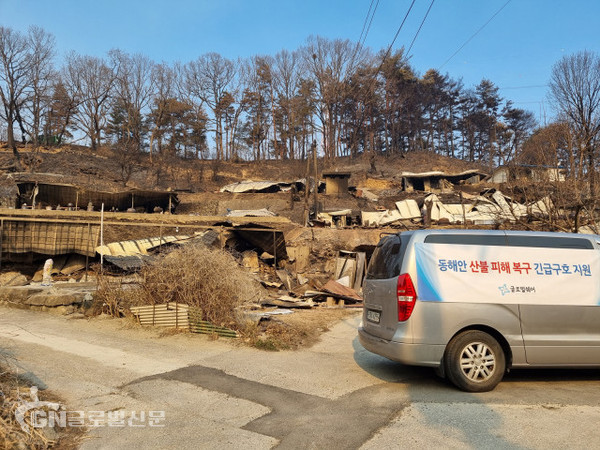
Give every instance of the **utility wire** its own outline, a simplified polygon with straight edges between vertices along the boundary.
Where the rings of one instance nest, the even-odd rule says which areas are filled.
[[[375,13],[377,9],[379,4],[379,0],[377,0],[374,7],[373,6],[375,0],[371,0],[371,3],[366,17],[363,26],[359,40],[359,50],[363,46],[371,27]],[[371,12],[372,9],[372,14]],[[367,24],[368,21],[368,26]]]
[[[416,33],[406,53],[408,55],[409,55],[412,48],[422,27],[430,12],[435,1],[436,0],[432,0],[428,9]]]
[[[451,60],[478,34],[513,0],[509,0],[495,12],[486,23],[485,23],[458,48],[442,65],[438,67],[438,72]]]
[[[377,69],[373,75],[369,89],[373,87],[377,81],[377,77],[385,61],[389,55],[394,44],[416,1],[417,0],[412,0],[411,4],[400,25],[393,39],[386,52],[382,58],[380,63]],[[352,147],[357,137],[358,131],[364,120],[365,112],[365,108],[363,108],[359,123],[359,125],[355,128],[352,136],[351,143],[350,147]]]
[[[369,5],[369,9],[367,12],[367,17],[366,15],[365,20],[363,23],[363,28],[360,32],[360,36],[358,38],[358,45],[359,49],[362,45],[362,42],[366,39],[369,32],[367,28],[367,23],[369,24],[369,28],[371,28],[371,23],[373,20],[373,16],[372,18],[371,15],[371,11],[373,8],[373,3],[375,3],[375,0],[371,0],[371,4]],[[377,4],[379,4],[379,0],[377,0]],[[375,15],[375,11],[373,11],[373,15]],[[371,19],[369,21],[369,17],[371,17]],[[365,34],[365,30],[367,30],[366,32]],[[377,7],[374,8],[377,9]],[[364,40],[363,38],[364,35]]]
[[[373,9],[373,4],[375,0],[371,0],[370,6],[364,21],[363,25],[358,41],[360,43],[362,39],[364,33],[371,13],[372,7]]]
[[[413,0],[407,12],[396,33],[382,60],[382,61],[375,75],[376,77],[386,58],[388,57],[391,50],[398,36],[414,5],[416,1],[417,0]]]
[[[536,88],[547,87],[550,85],[546,84],[541,84],[539,85],[534,85],[520,86],[500,87],[498,88],[501,90],[523,89]]]

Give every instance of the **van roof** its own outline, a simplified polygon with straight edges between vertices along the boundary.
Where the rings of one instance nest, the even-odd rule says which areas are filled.
[[[421,230],[412,230],[399,233],[398,234],[422,235],[424,236],[432,234],[454,234],[487,235],[503,235],[505,236],[514,235],[556,237],[587,239],[600,242],[600,235],[588,234],[583,234],[560,232],[534,231],[504,230],[463,229],[425,229]]]

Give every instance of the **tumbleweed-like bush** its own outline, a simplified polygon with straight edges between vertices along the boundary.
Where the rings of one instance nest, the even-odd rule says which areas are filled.
[[[140,304],[159,304],[175,302],[197,307],[201,311],[202,319],[217,325],[238,328],[236,309],[243,304],[260,300],[262,289],[252,275],[239,266],[236,260],[226,250],[212,249],[199,245],[188,245],[172,250],[154,263],[145,267],[141,272],[142,278],[135,303]]]

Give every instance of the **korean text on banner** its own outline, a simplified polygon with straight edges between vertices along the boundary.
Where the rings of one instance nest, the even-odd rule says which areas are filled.
[[[543,304],[600,305],[600,287],[598,281],[600,274],[600,251],[589,249],[566,249],[522,247],[480,246],[418,243],[415,247],[418,280],[417,285],[418,298],[423,301],[518,304]]]

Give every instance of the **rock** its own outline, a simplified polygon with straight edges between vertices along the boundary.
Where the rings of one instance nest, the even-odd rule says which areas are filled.
[[[90,308],[92,306],[94,299],[93,294],[89,292],[88,292],[83,297],[81,306],[86,309]]]
[[[17,303],[28,304],[27,301],[30,296],[37,293],[42,292],[42,288],[36,289],[31,289],[27,287],[13,286],[9,287],[3,287],[1,290],[1,295],[3,299],[10,303]]]
[[[75,312],[75,308],[72,304],[67,306],[59,306],[52,308],[48,308],[48,311],[52,313],[63,315],[69,315],[74,313]]]
[[[57,295],[48,295],[46,300],[44,304],[47,306],[55,306],[79,304],[83,302],[83,296],[79,295],[79,296],[71,294],[61,294]]]
[[[41,282],[43,279],[43,269],[40,269],[36,271],[32,279],[33,282]]]
[[[40,293],[31,296],[22,302],[22,303],[33,306],[44,306],[53,308],[53,307],[73,305],[73,304],[78,305],[83,302],[84,298],[82,294],[77,295],[73,294],[55,293]]]
[[[29,282],[28,278],[24,275],[18,272],[7,272],[0,275],[0,286],[26,286]]]
[[[43,294],[38,294],[32,295],[22,301],[22,303],[32,306],[43,306],[45,303],[47,295],[42,293]]]
[[[258,271],[259,267],[259,263],[258,256],[256,252],[251,250],[247,250],[242,253],[242,265],[252,270],[253,271]]]

